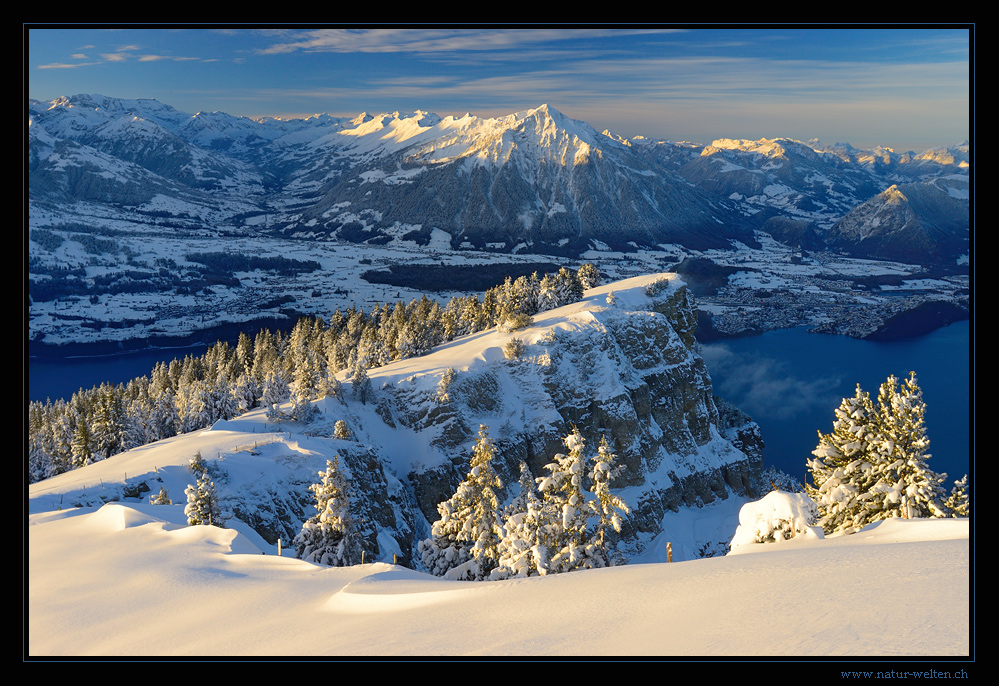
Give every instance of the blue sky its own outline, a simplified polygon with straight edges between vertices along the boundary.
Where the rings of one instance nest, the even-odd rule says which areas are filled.
[[[344,29],[244,25],[223,29],[193,26],[99,28],[28,26],[25,73],[28,97],[43,100],[84,92],[127,98],[153,98],[187,112],[219,110],[243,116],[305,116],[322,112],[341,115],[423,109],[441,114],[498,116],[547,103],[573,118],[627,137],[638,135],[706,143],[721,137],[753,139],[782,136],[916,151],[962,142],[970,137],[971,44],[968,27],[838,28],[727,27],[587,26],[576,28],[423,27]]]

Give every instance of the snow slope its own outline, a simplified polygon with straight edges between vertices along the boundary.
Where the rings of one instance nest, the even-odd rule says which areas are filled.
[[[741,554],[669,564],[642,564],[499,582],[451,582],[385,563],[330,569],[282,555],[246,528],[186,527],[182,505],[158,506],[135,502],[30,514],[28,521],[28,573],[26,655],[32,658],[63,656],[263,656],[286,659],[297,656],[716,656],[821,658],[970,656],[969,520],[887,520],[853,535],[827,539],[803,538],[739,548]]]

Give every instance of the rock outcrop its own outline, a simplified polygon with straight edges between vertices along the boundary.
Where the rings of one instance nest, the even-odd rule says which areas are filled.
[[[663,514],[681,507],[700,506],[731,495],[757,496],[763,443],[755,423],[731,405],[713,397],[711,380],[695,344],[696,311],[686,285],[674,274],[628,280],[589,291],[582,302],[537,315],[533,326],[513,333],[486,332],[457,341],[413,362],[371,370],[378,410],[354,417],[375,453],[389,454],[401,431],[426,447],[405,475],[421,517],[435,522],[438,503],[449,498],[465,475],[479,425],[486,425],[497,447],[497,470],[505,484],[516,484],[520,461],[526,462],[535,476],[542,476],[554,453],[564,451],[562,440],[574,425],[580,430],[592,452],[605,435],[625,469],[614,485],[625,493],[632,511],[622,535],[624,547],[634,553],[660,531]],[[506,359],[501,349],[513,336],[522,339],[527,346],[517,359]],[[443,403],[439,391],[445,370],[457,370]]]

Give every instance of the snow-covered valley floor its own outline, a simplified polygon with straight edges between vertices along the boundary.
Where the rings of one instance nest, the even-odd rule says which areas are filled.
[[[321,567],[277,553],[248,528],[186,527],[182,505],[111,503],[101,506],[29,514],[25,653],[28,657],[85,656],[126,657],[195,656],[292,658],[307,656],[430,656],[781,657],[830,659],[932,657],[938,671],[944,658],[968,660],[972,649],[969,520],[887,520],[851,536],[744,546],[728,556],[671,563],[643,564],[497,582],[452,582],[382,562],[345,568]]]

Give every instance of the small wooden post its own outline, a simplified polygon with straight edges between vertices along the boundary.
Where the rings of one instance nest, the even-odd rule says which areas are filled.
[[[277,542],[278,556],[281,556],[282,546],[282,542],[280,537],[279,537]]]
[[[667,549],[667,563],[671,563],[672,561],[672,546],[670,542],[667,542],[666,551]]]
[[[365,564],[365,559],[366,551],[362,550],[361,561],[361,565]]]

